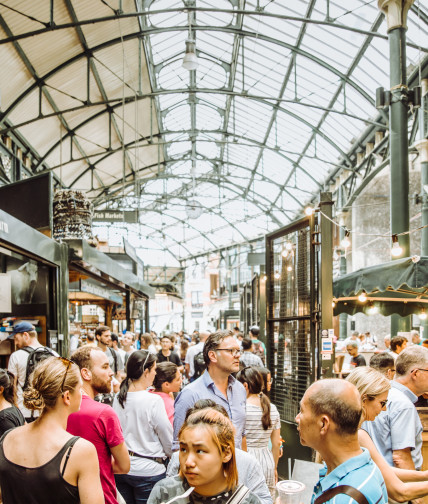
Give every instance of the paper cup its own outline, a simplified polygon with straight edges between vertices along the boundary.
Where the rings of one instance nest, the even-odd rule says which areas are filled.
[[[305,488],[304,484],[300,482],[292,480],[283,480],[278,482],[276,486],[280,500],[280,504],[300,504],[302,495]]]

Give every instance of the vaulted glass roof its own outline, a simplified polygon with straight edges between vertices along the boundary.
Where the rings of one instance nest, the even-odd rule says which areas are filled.
[[[385,19],[374,0],[293,0],[64,0],[60,2],[11,0],[0,4],[1,121],[0,134],[12,136],[22,147],[30,175],[52,170],[60,186],[85,191],[98,209],[139,210],[139,223],[96,223],[94,232],[114,244],[124,236],[142,252],[146,262],[161,264],[266,234],[296,218],[304,205],[344,173],[359,169],[355,152],[350,150],[364,129],[388,132],[387,116],[374,107],[375,88],[389,85],[389,53]],[[416,0],[408,15],[407,58],[409,72],[427,67],[428,7],[425,1]],[[181,67],[187,38],[195,39],[199,65],[195,72]],[[0,174],[4,183],[8,181],[7,173]]]

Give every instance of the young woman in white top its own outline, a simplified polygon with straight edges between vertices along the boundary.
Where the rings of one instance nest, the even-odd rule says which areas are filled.
[[[277,466],[280,453],[281,440],[280,433],[280,418],[279,413],[275,405],[270,403],[269,398],[263,393],[264,385],[263,378],[257,367],[251,366],[247,366],[237,373],[237,378],[244,386],[247,392],[246,413],[246,422],[245,426],[247,445],[247,451],[255,457],[259,462],[261,466],[272,497],[275,495],[275,486],[277,479]],[[269,448],[269,440],[272,444],[272,449]]]
[[[152,386],[156,371],[156,356],[145,349],[131,353],[127,363],[127,375],[121,384],[120,391],[114,401],[113,407],[118,415],[122,428],[126,444],[131,456],[131,468],[128,474],[115,475],[117,487],[127,504],[145,504],[152,488],[156,482],[164,478],[166,473],[164,462],[172,453],[172,439],[173,435],[172,426],[167,415],[162,398],[156,394],[150,393],[147,389]]]

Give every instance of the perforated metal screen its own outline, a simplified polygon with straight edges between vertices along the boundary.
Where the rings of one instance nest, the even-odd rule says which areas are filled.
[[[316,322],[313,318],[317,296],[317,275],[314,248],[312,242],[313,220],[308,218],[282,229],[274,234],[267,235],[267,323],[268,359],[274,380],[271,394],[283,420],[293,422],[299,410],[299,403],[307,387],[314,381],[318,371],[316,359],[317,353]]]

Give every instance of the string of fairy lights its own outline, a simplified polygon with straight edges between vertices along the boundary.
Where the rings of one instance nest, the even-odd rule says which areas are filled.
[[[319,213],[323,217],[330,221],[337,227],[343,230],[344,235],[340,243],[341,248],[346,251],[351,245],[351,235],[356,236],[383,238],[389,238],[391,241],[391,254],[394,258],[398,258],[403,255],[404,250],[399,241],[399,237],[414,233],[428,227],[428,225],[420,226],[410,230],[399,233],[363,233],[354,231],[326,215],[319,207],[307,206],[304,211],[305,215],[309,217],[315,213]],[[373,300],[370,300],[365,290],[363,289],[357,298],[359,302],[363,304],[368,302],[366,314],[374,314],[378,313],[378,309]],[[294,244],[290,241],[286,241],[282,248],[281,254],[283,258],[292,260],[294,253]],[[424,320],[428,317],[425,308],[421,308],[418,314],[419,319]],[[281,279],[281,274],[277,269],[273,275],[276,280]],[[287,272],[291,272],[293,268],[290,262],[286,267]],[[333,309],[336,304],[333,300]]]

